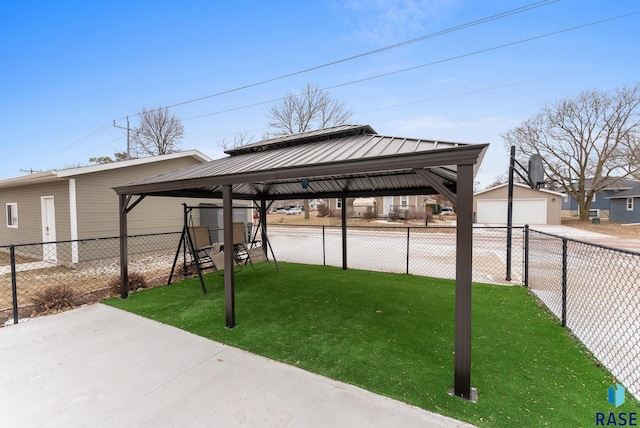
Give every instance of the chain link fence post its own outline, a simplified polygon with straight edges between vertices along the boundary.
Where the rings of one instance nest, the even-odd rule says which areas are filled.
[[[565,327],[567,326],[567,239],[563,237],[562,242],[562,310],[561,314],[562,326]]]
[[[12,295],[12,305],[14,325],[19,322],[18,306],[17,293],[17,281],[16,270],[15,249],[15,245],[10,245],[10,259],[11,273]]]
[[[528,278],[529,272],[529,225],[525,225],[523,231],[524,235],[523,242],[524,247],[523,264],[523,285],[528,288],[529,282]]]
[[[323,224],[322,229],[322,239],[323,257],[323,265],[326,266],[326,251],[325,232],[325,227]]]
[[[407,227],[406,246],[406,274],[409,274],[409,270],[410,250],[410,227]]]

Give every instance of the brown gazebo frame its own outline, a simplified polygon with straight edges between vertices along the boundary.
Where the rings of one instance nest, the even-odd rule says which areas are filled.
[[[470,400],[474,398],[470,380],[471,358],[471,316],[473,179],[489,144],[468,144],[383,136],[377,134],[369,125],[343,125],[337,127],[271,139],[227,151],[228,157],[116,187],[120,208],[120,245],[122,298],[128,297],[127,214],[147,196],[223,198],[224,246],[232,249],[232,208],[234,199],[259,201],[261,223],[266,232],[266,202],[272,200],[287,199],[340,198],[345,208],[347,197],[442,194],[457,207],[454,385],[453,395]],[[233,253],[226,252],[224,264],[224,283],[226,327],[235,327],[235,311]],[[342,209],[342,224],[343,269],[347,269],[346,209]]]

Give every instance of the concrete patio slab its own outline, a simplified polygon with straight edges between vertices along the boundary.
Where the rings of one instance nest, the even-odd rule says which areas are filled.
[[[101,304],[97,304],[59,314],[35,319],[0,330],[0,355],[4,363],[0,375],[0,413],[3,426],[127,427],[183,427],[187,426],[214,427],[467,427],[471,425],[417,408],[367,391],[258,356]]]

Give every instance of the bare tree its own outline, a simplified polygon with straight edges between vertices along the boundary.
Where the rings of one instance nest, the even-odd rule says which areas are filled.
[[[149,110],[143,109],[140,115],[140,123],[138,127],[133,129],[132,140],[143,153],[151,155],[159,155],[178,152],[178,145],[184,134],[184,128],[179,118],[174,115],[166,108],[158,107],[160,108]]]
[[[231,140],[224,139],[218,144],[225,150],[227,150],[240,147],[245,145],[250,144],[253,137],[249,137],[247,133],[239,131],[233,135],[233,139]]]
[[[268,113],[268,126],[273,130],[275,135],[282,135],[299,133],[348,123],[352,115],[352,111],[346,108],[346,104],[330,97],[327,91],[321,89],[316,85],[308,83],[299,94],[288,93],[279,103],[270,106]],[[309,200],[304,199],[304,218],[309,220]]]
[[[352,111],[346,108],[346,104],[330,97],[328,92],[311,83],[307,83],[306,87],[297,94],[288,93],[280,102],[271,106],[268,111],[268,125],[276,135],[292,134],[344,124],[348,122],[352,115]]]
[[[544,161],[548,178],[556,181],[579,206],[581,220],[587,220],[593,194],[628,176],[636,174],[640,171],[637,159],[640,152],[638,134],[640,130],[640,83],[633,87],[622,87],[612,92],[598,91],[584,91],[576,99],[564,99],[544,107],[539,114],[506,133],[502,136],[506,146],[516,145],[520,155],[540,154]]]

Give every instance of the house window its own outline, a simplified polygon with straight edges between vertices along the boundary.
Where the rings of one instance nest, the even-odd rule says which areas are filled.
[[[634,199],[632,198],[627,198],[626,201],[626,207],[627,211],[633,211],[634,207]]]
[[[406,207],[408,204],[408,196],[401,196],[401,206]]]
[[[342,207],[342,200],[343,199],[339,198],[335,201],[337,201],[336,207],[339,209],[343,208]]]
[[[7,203],[6,206],[6,221],[7,227],[12,228],[18,228],[18,216],[17,203]]]
[[[563,203],[567,203],[568,201],[568,197],[569,196],[565,195],[561,198],[563,198]]]

